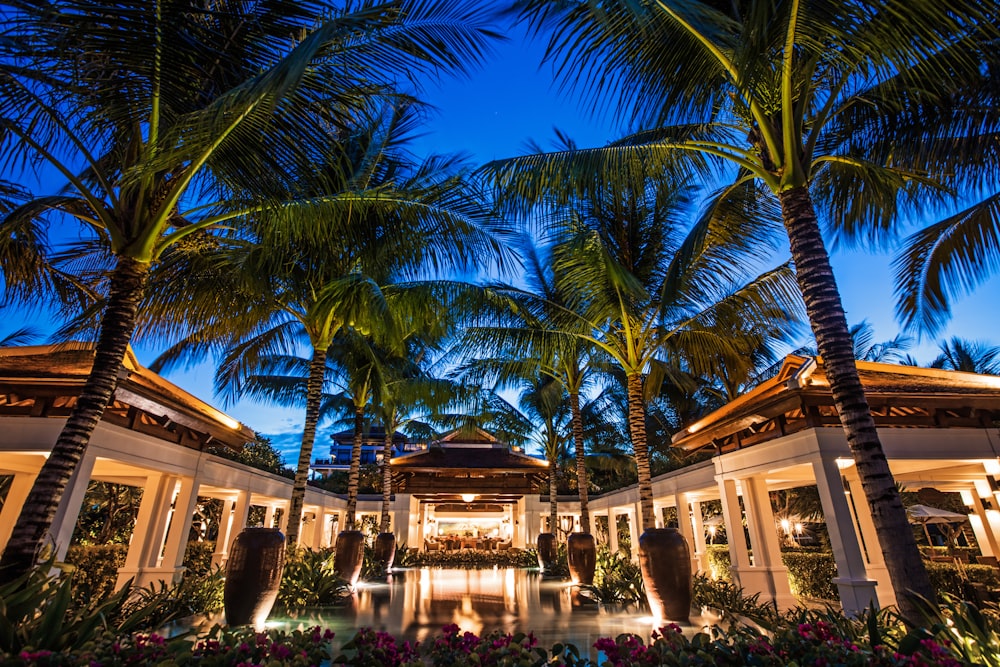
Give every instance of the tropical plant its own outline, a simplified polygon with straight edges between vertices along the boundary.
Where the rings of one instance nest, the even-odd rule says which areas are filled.
[[[951,171],[977,162],[996,120],[994,68],[982,66],[996,57],[997,3],[968,0],[943,5],[932,1],[886,0],[855,2],[739,0],[727,3],[668,0],[618,0],[584,1],[520,0],[515,6],[532,27],[552,29],[548,52],[567,84],[602,102],[607,100],[639,130],[605,148],[515,159],[496,166],[498,186],[515,189],[535,200],[580,184],[570,176],[586,171],[613,175],[640,161],[647,169],[709,175],[713,166],[732,168],[741,183],[757,182],[779,202],[798,281],[817,343],[831,380],[831,390],[873,512],[894,588],[932,595],[857,374],[847,322],[822,233],[819,216],[849,240],[876,240],[903,215],[940,197],[952,183]],[[901,598],[909,617],[916,610]]]
[[[987,343],[979,341],[968,341],[956,336],[949,341],[942,341],[939,346],[941,351],[939,356],[931,362],[930,367],[975,373],[995,375],[1000,375],[1000,346],[992,346]]]
[[[285,610],[296,610],[308,607],[331,606],[343,603],[352,594],[349,583],[337,577],[334,570],[333,550],[327,549],[313,550],[294,547],[288,553],[283,571],[276,604]]]
[[[46,222],[76,220],[90,235],[83,243],[99,255],[83,265],[102,297],[93,311],[101,317],[92,370],[71,413],[33,487],[0,562],[0,578],[13,579],[28,571],[52,522],[60,497],[113,393],[152,266],[172,247],[189,244],[205,231],[240,225],[250,214],[275,218],[323,208],[328,201],[286,196],[287,189],[273,187],[276,174],[301,173],[329,148],[329,129],[385,91],[387,82],[444,69],[459,69],[479,59],[491,34],[481,23],[482,12],[451,2],[361,2],[353,12],[328,2],[207,3],[188,0],[60,1],[9,5],[2,14],[3,56],[0,60],[0,110],[4,165],[32,167],[42,162],[68,181],[63,193],[32,199],[7,214],[0,243],[7,297],[32,302],[40,274]]]
[[[490,234],[488,213],[466,184],[460,161],[436,156],[414,165],[404,148],[420,118],[412,104],[376,108],[374,116],[340,128],[328,138],[336,147],[287,186],[311,198],[330,201],[321,216],[312,211],[306,220],[290,219],[294,229],[261,225],[251,243],[240,242],[177,260],[161,278],[167,291],[154,311],[161,320],[182,313],[190,327],[190,310],[176,302],[179,284],[191,284],[196,294],[217,294],[221,284],[229,284],[233,309],[219,309],[216,296],[206,321],[152,366],[157,370],[179,358],[199,358],[211,350],[223,352],[215,387],[229,400],[244,397],[306,408],[287,527],[289,545],[297,542],[315,435],[333,373],[340,372],[352,401],[350,415],[361,421],[383,366],[378,353],[365,349],[366,339],[397,357],[405,353],[405,341],[418,321],[421,335],[443,329],[446,318],[434,314],[448,311],[439,300],[445,293],[421,284],[405,284],[423,272],[464,266],[473,254],[483,260],[496,255],[498,246]],[[349,484],[348,528],[353,526],[362,431],[356,429]],[[297,356],[298,346],[309,353],[308,360]]]
[[[752,216],[773,221],[773,208],[758,204],[755,188],[744,184],[720,190],[691,227],[692,208],[683,179],[671,180],[650,172],[636,159],[613,178],[602,179],[597,172],[577,175],[582,193],[560,208],[562,215],[552,224],[554,276],[568,300],[568,307],[558,307],[564,320],[573,323],[560,331],[582,340],[619,368],[625,379],[629,433],[638,472],[642,529],[654,527],[650,458],[646,433],[646,405],[676,365],[655,362],[684,355],[692,371],[708,370],[722,356],[739,354],[742,350],[713,327],[716,322],[737,318],[764,326],[775,320],[794,321],[798,301],[787,265],[740,284],[754,264],[744,252]],[[510,164],[496,165],[500,183],[512,189],[502,194],[518,210],[533,201],[532,192],[526,192],[505,177]]]
[[[596,438],[614,427],[600,410],[594,410],[594,401],[589,402],[590,411],[585,415],[586,406],[581,406],[581,395],[594,388],[602,366],[596,349],[577,336],[568,334],[565,330],[581,323],[577,318],[566,318],[565,310],[569,308],[570,296],[562,292],[553,270],[550,248],[542,248],[525,238],[520,245],[521,256],[526,265],[522,278],[527,285],[523,290],[507,286],[494,286],[489,292],[499,297],[493,308],[481,308],[473,326],[466,328],[463,347],[477,357],[476,361],[466,367],[462,376],[479,379],[490,376],[498,387],[521,382],[526,377],[546,377],[561,385],[568,401],[576,470],[576,486],[580,504],[580,528],[582,533],[590,533],[589,486],[586,462],[586,438]],[[585,417],[590,417],[585,430]]]

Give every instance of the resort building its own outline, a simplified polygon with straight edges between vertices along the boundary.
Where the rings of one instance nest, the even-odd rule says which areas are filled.
[[[656,524],[675,521],[691,546],[693,569],[710,573],[706,547],[718,525],[746,528],[726,531],[733,578],[746,590],[785,607],[796,601],[781,556],[781,528],[772,509],[769,491],[816,485],[838,572],[833,580],[846,611],[858,611],[874,601],[884,605],[895,601],[871,517],[820,360],[790,355],[777,376],[676,434],[674,444],[690,451],[710,449],[712,459],[653,479]],[[213,443],[237,449],[254,436],[245,426],[139,365],[130,352],[117,392],[62,500],[50,538],[58,556],[66,553],[89,480],[115,481],[144,489],[120,582],[134,575],[140,584],[178,577],[198,497],[220,498],[223,510],[214,561],[225,562],[231,544],[256,505],[265,525],[283,525],[292,488],[289,479],[250,468],[205,451]],[[1000,377],[861,362],[858,367],[895,480],[911,491],[926,487],[961,494],[977,542],[985,559],[1000,557]],[[510,448],[483,431],[457,431],[415,452],[403,448],[391,461],[394,496],[389,510],[398,542],[422,549],[522,549],[534,544],[548,513],[548,499],[542,496],[549,469],[544,461]],[[0,474],[11,478],[0,514],[0,547],[4,546],[29,490],[85,380],[94,356],[91,345],[70,344],[0,350]],[[631,486],[591,498],[597,537],[618,549],[618,525],[624,525],[634,546],[642,521],[637,487]],[[306,493],[302,546],[330,547],[344,521],[346,499],[310,486]],[[560,534],[578,527],[580,507],[575,498],[559,497]],[[379,513],[380,499],[363,496],[357,506],[361,516]],[[722,520],[706,517],[702,507],[706,501],[721,501]],[[372,430],[367,441],[372,447],[379,436]]]

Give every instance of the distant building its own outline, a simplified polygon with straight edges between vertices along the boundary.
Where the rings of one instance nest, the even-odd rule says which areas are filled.
[[[315,474],[321,477],[326,477],[335,471],[346,471],[350,467],[354,436],[354,430],[346,430],[334,434],[330,436],[332,440],[329,457],[316,459],[311,468]],[[369,426],[362,435],[361,465],[381,464],[383,456],[385,435],[385,429],[380,426]],[[416,451],[423,448],[423,444],[411,443],[404,434],[398,431],[393,434],[393,449],[392,458],[411,451]]]
[[[523,454],[523,448],[508,445],[480,428],[465,428],[451,431],[429,444],[431,448],[445,447],[502,449]],[[335,471],[346,471],[350,467],[354,436],[353,430],[346,430],[333,434],[329,457],[316,459],[311,468],[316,476],[326,477]],[[369,426],[362,435],[361,465],[381,465],[384,449],[385,429],[380,426]],[[392,459],[408,454],[428,449],[428,445],[423,442],[412,441],[404,434],[397,431],[393,436]]]

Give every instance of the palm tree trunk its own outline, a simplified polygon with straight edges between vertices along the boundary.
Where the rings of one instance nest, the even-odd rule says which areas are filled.
[[[841,300],[808,190],[802,186],[779,194],[784,222],[789,238],[798,281],[838,413],[858,469],[858,473],[868,502],[887,568],[901,611],[906,618],[918,618],[918,611],[905,592],[912,591],[930,600],[935,597],[877,433],[856,368],[852,342]]]
[[[103,315],[92,368],[73,409],[40,472],[24,504],[0,562],[0,581],[10,581],[27,572],[32,567],[48,536],[58,507],[72,474],[82,459],[93,433],[112,399],[126,352],[135,329],[137,312],[149,274],[149,265],[126,257],[120,257],[111,278],[108,298]]]
[[[555,459],[549,459],[549,504],[550,506],[549,531],[558,537],[558,510],[557,487],[557,478],[556,473],[558,464]]]
[[[364,406],[355,408],[355,419],[351,461],[348,482],[348,494],[345,524],[346,530],[355,530],[355,519],[360,481],[360,470],[364,424]]]
[[[291,498],[286,539],[289,547],[297,546],[301,525],[305,493],[319,415],[326,365],[327,353],[325,349],[314,348],[307,383],[306,412],[304,427]]]
[[[627,375],[628,419],[629,431],[637,467],[642,531],[655,527],[655,519],[651,478],[651,471],[645,424],[645,408],[643,396],[643,382],[641,374],[636,373]]]
[[[569,396],[571,411],[572,429],[575,449],[576,467],[579,499],[580,505],[580,524],[582,533],[591,533],[591,528],[589,509],[589,499],[588,478],[586,466],[582,418],[580,410],[579,396],[578,392],[570,392]]]
[[[393,430],[386,424],[383,451],[382,490],[382,499],[380,523],[379,533],[387,533],[390,528],[390,522],[389,507],[391,494],[392,476],[390,462],[392,456]]]

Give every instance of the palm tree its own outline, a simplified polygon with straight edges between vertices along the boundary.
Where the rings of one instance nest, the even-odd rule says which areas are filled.
[[[19,230],[21,246],[45,251],[43,244],[25,241],[26,235],[40,239],[51,210],[77,221],[93,235],[112,269],[102,284],[101,322],[93,367],[78,400],[30,493],[0,563],[5,580],[19,575],[32,565],[66,486],[112,396],[151,267],[171,247],[201,231],[239,223],[248,213],[283,212],[267,187],[272,173],[311,163],[328,139],[322,129],[339,126],[342,115],[378,93],[398,75],[459,68],[478,59],[490,34],[480,26],[476,14],[451,2],[362,3],[354,13],[339,10],[331,3],[235,3],[180,0],[110,2],[63,1],[16,4],[3,12],[4,58],[0,59],[0,113],[5,131],[5,164],[47,164],[69,182],[65,193],[36,198],[12,211],[3,223]],[[232,192],[255,195],[233,207]],[[6,282],[31,279],[5,269]],[[13,240],[6,232],[0,236],[6,246]]]
[[[216,387],[229,401],[244,395],[305,403],[306,412],[286,535],[291,545],[297,540],[306,485],[324,389],[337,337],[356,344],[346,330],[389,346],[401,347],[413,320],[440,327],[446,318],[428,314],[434,309],[447,310],[436,297],[446,293],[425,284],[392,283],[425,272],[426,266],[461,267],[475,255],[479,261],[498,255],[499,247],[488,230],[489,215],[466,183],[458,160],[434,156],[419,164],[410,164],[403,149],[418,118],[412,106],[393,107],[354,128],[341,130],[327,163],[315,163],[295,183],[306,197],[340,201],[341,206],[327,206],[321,219],[311,214],[301,229],[263,227],[255,243],[238,243],[166,266],[162,277],[171,291],[149,310],[161,321],[180,316],[189,321],[192,313],[168,295],[217,294],[222,285],[236,281],[224,291],[234,299],[233,309],[219,307],[219,297],[194,300],[207,304],[206,323],[172,349],[154,369],[182,355],[189,359],[214,349],[224,350]],[[306,378],[305,386],[278,396],[248,382],[270,369],[280,376]],[[361,421],[372,390],[368,379],[353,388],[355,418]],[[356,503],[362,431],[358,430],[348,496]],[[307,369],[298,368],[297,343],[311,351]],[[177,287],[195,281],[195,286],[178,292]],[[348,526],[353,526],[353,511],[348,511]]]
[[[884,455],[855,366],[850,335],[813,199],[823,201],[826,221],[850,238],[875,238],[908,209],[941,194],[941,184],[958,161],[946,151],[970,159],[983,140],[968,137],[970,125],[959,107],[974,108],[994,69],[980,65],[995,58],[997,3],[963,0],[945,5],[929,0],[888,0],[847,2],[740,0],[729,2],[675,0],[519,0],[520,15],[537,28],[552,28],[549,52],[567,83],[596,98],[617,100],[616,110],[640,130],[604,149],[513,160],[497,167],[498,184],[537,198],[582,169],[611,173],[639,159],[668,173],[695,170],[707,176],[712,167],[730,165],[742,180],[760,182],[779,201],[799,285],[818,345],[831,379],[831,389],[870,504],[894,587],[934,596]],[[912,617],[917,610],[904,600],[903,613]]]
[[[937,358],[931,362],[930,367],[990,375],[1000,375],[1000,346],[992,346],[987,343],[979,341],[966,341],[956,336],[949,341],[942,341],[939,345],[941,352]]]
[[[593,385],[601,366],[596,349],[577,336],[567,333],[567,329],[582,324],[580,320],[566,317],[570,296],[561,292],[553,271],[550,249],[539,248],[527,237],[520,244],[520,254],[525,264],[525,270],[521,277],[528,286],[523,290],[507,286],[495,286],[489,290],[495,299],[485,299],[475,318],[477,326],[467,327],[461,348],[478,358],[463,370],[463,376],[478,382],[488,377],[502,386],[512,383],[519,385],[528,377],[545,377],[556,381],[563,387],[569,404],[576,465],[577,485],[581,511],[580,526],[583,533],[590,533],[589,490],[581,394]]]
[[[560,461],[566,456],[567,432],[571,417],[569,413],[564,386],[557,381],[550,378],[540,377],[528,382],[518,401],[518,407],[522,415],[537,427],[533,437],[542,450],[549,465],[549,533],[558,534],[558,474]]]
[[[743,185],[721,190],[690,231],[686,232],[691,208],[682,183],[653,177],[639,164],[631,164],[621,175],[592,186],[592,191],[571,202],[554,234],[558,240],[553,250],[554,271],[562,293],[570,296],[569,307],[561,310],[566,320],[576,322],[563,331],[596,348],[625,374],[629,432],[637,468],[643,529],[655,527],[649,452],[646,435],[646,401],[657,391],[671,365],[653,363],[684,350],[695,371],[706,369],[719,355],[736,354],[731,340],[712,329],[716,321],[739,317],[747,322],[793,320],[797,302],[788,266],[773,270],[744,285],[737,282],[752,264],[739,249],[746,241],[746,220],[750,211],[767,218],[767,208],[758,206],[754,188]]]
[[[938,333],[950,317],[952,300],[971,292],[1000,270],[1000,191],[973,205],[917,231],[906,239],[893,264],[897,298],[896,313],[903,323],[931,335]],[[983,182],[973,187],[983,187],[996,182],[997,166],[989,151],[981,151],[970,164],[976,172],[974,177]],[[984,108],[995,107],[997,102],[983,101]]]

